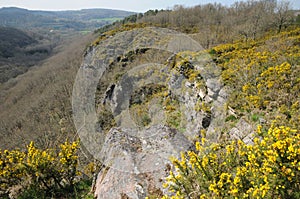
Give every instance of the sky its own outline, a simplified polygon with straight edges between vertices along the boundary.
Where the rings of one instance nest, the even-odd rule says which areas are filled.
[[[224,5],[230,5],[238,0],[175,0],[0,0],[0,7],[18,7],[33,10],[76,10],[88,8],[102,8],[117,9],[131,11],[140,12],[144,12],[150,9],[164,9],[171,8],[175,5],[184,5],[188,7],[196,5],[216,2],[221,3]],[[296,9],[300,9],[300,0],[290,0],[292,7]]]

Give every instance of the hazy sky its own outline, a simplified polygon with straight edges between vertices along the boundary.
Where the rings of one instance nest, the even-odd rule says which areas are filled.
[[[237,0],[180,0],[121,0],[0,0],[0,7],[8,7],[13,6],[18,7],[35,10],[75,10],[87,8],[105,8],[126,10],[133,11],[142,12],[146,11],[150,9],[162,9],[171,8],[175,5],[178,4],[187,6],[191,6],[201,4],[205,4],[211,2],[218,2],[226,5],[230,5]],[[300,0],[291,0],[293,8],[300,9]]]

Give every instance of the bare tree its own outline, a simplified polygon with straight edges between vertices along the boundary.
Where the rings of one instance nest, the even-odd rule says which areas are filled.
[[[281,32],[281,30],[292,22],[293,18],[293,14],[290,8],[290,2],[288,1],[281,1],[279,2],[278,2],[276,7],[275,10],[275,20],[274,22],[278,32]]]

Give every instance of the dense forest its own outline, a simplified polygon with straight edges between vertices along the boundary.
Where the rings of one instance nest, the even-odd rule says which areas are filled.
[[[25,73],[28,69],[36,64],[41,61],[49,57],[53,54],[54,47],[57,46],[60,40],[59,38],[51,37],[37,33],[30,32],[26,32],[19,29],[7,27],[0,27],[0,35],[1,39],[0,44],[0,83],[3,83],[7,81],[12,78],[14,78],[21,74]]]
[[[175,198],[300,198],[300,139],[299,135],[300,113],[300,16],[298,11],[292,10],[287,1],[261,0],[257,1],[239,1],[228,7],[218,3],[186,7],[179,5],[169,10],[150,10],[144,13],[134,14],[95,30],[92,34],[75,37],[65,42],[53,55],[50,46],[45,45],[30,34],[13,28],[0,28],[0,38],[7,37],[7,30],[16,36],[0,41],[0,56],[8,58],[20,54],[25,54],[19,61],[36,59],[36,55],[43,60],[22,75],[7,81],[5,78],[0,86],[0,135],[1,139],[0,162],[0,196],[6,198],[104,198],[110,196],[114,198]],[[162,157],[167,154],[173,154],[159,149],[160,140],[167,142],[176,135],[180,142],[187,146],[176,155],[164,161],[161,167],[154,171],[137,173],[133,172],[119,172],[119,167],[92,157],[83,137],[79,135],[73,122],[72,93],[76,91],[75,79],[78,71],[90,70],[97,67],[101,55],[114,45],[120,46],[136,42],[137,47],[143,39],[159,35],[160,30],[162,35],[180,33],[200,44],[202,48],[195,51],[183,50],[175,54],[145,47],[127,51],[110,61],[101,79],[97,83],[94,97],[97,121],[97,128],[102,130],[107,137],[103,151],[107,153],[108,159],[114,155],[121,159],[128,156],[119,156],[115,149],[127,154],[133,153],[137,156],[148,149],[144,146],[145,138],[133,137],[125,130],[120,130],[120,124],[127,127],[134,123],[138,126],[136,132],[149,133],[153,130],[157,139],[154,145]],[[133,88],[129,97],[122,91],[129,81],[143,82],[139,88]],[[144,71],[134,67],[156,62],[160,64],[159,73],[154,67]],[[165,81],[160,84],[150,83],[145,85],[144,79],[151,78],[153,73]],[[128,111],[132,124],[126,117],[125,113],[111,107],[121,107],[128,97]],[[196,135],[189,133],[189,122],[198,127]],[[184,94],[176,94],[172,89],[176,87],[184,90]],[[134,187],[134,193],[126,192],[127,185]],[[163,125],[163,131],[158,128],[151,129],[154,124]],[[128,179],[127,184],[117,184],[124,178]],[[143,36],[141,40],[133,37],[134,34]],[[120,102],[114,99],[119,95],[123,97]],[[192,110],[186,111],[189,104],[193,104]],[[55,14],[67,16],[68,12]],[[155,110],[159,110],[164,114],[158,115]],[[98,140],[96,133],[92,140]],[[112,144],[112,140],[120,143]],[[133,162],[136,167],[141,166]],[[10,51],[1,49],[14,49]]]

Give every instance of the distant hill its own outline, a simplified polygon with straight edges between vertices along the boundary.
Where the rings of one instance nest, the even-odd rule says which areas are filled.
[[[19,8],[11,7],[9,8],[1,8],[0,11],[0,84],[28,71],[29,68],[46,58],[53,55],[53,49],[58,45],[62,43],[62,40],[70,38],[72,36],[93,31],[98,28],[124,18],[125,17],[132,14],[132,12],[106,9],[87,9],[75,11],[35,11]]]
[[[26,72],[30,67],[49,56],[50,56],[53,48],[53,43],[50,39],[36,33],[29,32],[14,28],[8,27],[0,27],[0,83],[8,81],[8,80]]]
[[[57,30],[64,31],[68,30],[83,31],[90,31],[130,15],[134,13],[130,12],[118,10],[102,9],[88,9],[73,11],[34,11],[20,8],[12,7],[6,8],[0,8],[0,26],[20,28],[23,29],[38,29]]]

